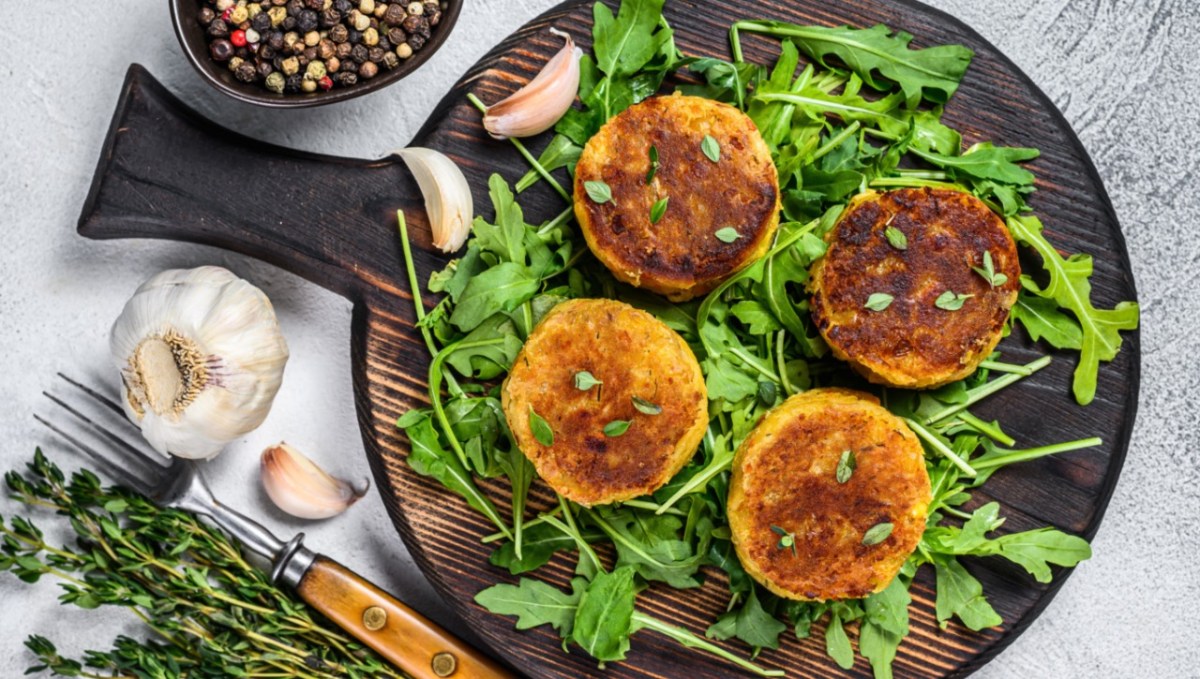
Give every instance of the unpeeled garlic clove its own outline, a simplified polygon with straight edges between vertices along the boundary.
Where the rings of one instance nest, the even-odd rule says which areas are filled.
[[[565,38],[565,44],[555,56],[551,58],[535,78],[509,97],[490,106],[483,118],[483,125],[490,135],[498,139],[533,136],[551,128],[569,109],[577,94],[580,80],[580,59],[583,52],[576,47],[570,35],[550,29],[556,34]]]
[[[470,187],[460,168],[447,156],[432,149],[417,147],[409,147],[395,152],[402,159],[413,174],[423,195],[432,234],[432,244],[444,253],[453,253],[463,246],[468,236],[473,215],[473,201]]]
[[[280,509],[293,516],[306,519],[323,519],[335,516],[343,512],[366,493],[370,483],[365,480],[359,489],[354,488],[350,483],[332,476],[290,445],[282,442],[263,451],[260,468],[262,483],[267,494]]]

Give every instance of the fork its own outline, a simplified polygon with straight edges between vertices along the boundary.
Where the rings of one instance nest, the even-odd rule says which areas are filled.
[[[49,392],[42,393],[70,417],[87,436],[74,434],[35,413],[36,420],[91,458],[121,484],[149,498],[159,506],[175,508],[206,516],[250,550],[272,562],[271,581],[292,588],[304,601],[415,679],[469,678],[498,679],[514,677],[500,665],[351,570],[303,546],[303,532],[285,542],[256,521],[217,501],[193,461],[172,456],[169,465],[160,464],[161,456],[141,450],[126,439],[141,440],[140,435],[123,437],[97,420],[115,421],[130,435],[137,431],[117,402],[59,372],[58,376],[70,386],[74,404]],[[84,438],[100,443],[91,446]]]

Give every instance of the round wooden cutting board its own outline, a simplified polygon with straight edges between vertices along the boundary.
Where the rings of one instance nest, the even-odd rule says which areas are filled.
[[[349,297],[355,304],[352,335],[355,396],[367,454],[391,518],[417,562],[436,588],[498,654],[521,671],[535,677],[728,677],[736,674],[734,667],[647,631],[634,636],[628,660],[601,671],[583,651],[562,652],[557,634],[546,628],[515,632],[512,618],[492,615],[472,602],[482,588],[517,579],[486,563],[490,548],[478,542],[493,527],[458,498],[406,466],[407,442],[394,423],[401,414],[425,403],[428,354],[417,332],[396,230],[395,209],[405,209],[416,238],[421,282],[447,261],[427,248],[429,239],[418,189],[397,160],[362,161],[300,153],[266,145],[217,127],[180,104],[137,65],[129,74],[78,229],[92,238],[148,237],[182,239],[225,247],[270,261]],[[1093,298],[1098,308],[1136,297],[1123,238],[1104,189],[1081,145],[1054,106],[1015,66],[979,35],[951,17],[913,2],[790,0],[783,2],[669,0],[666,15],[685,54],[728,58],[727,28],[737,18],[761,18],[826,25],[883,23],[916,36],[914,46],[962,43],[977,53],[966,78],[946,111],[946,122],[962,131],[965,141],[1040,148],[1042,156],[1031,163],[1040,187],[1030,202],[1046,224],[1048,238],[1064,251],[1094,254]],[[987,419],[1000,418],[1022,448],[1091,436],[1103,437],[1103,446],[1004,469],[976,495],[976,504],[998,499],[1008,520],[1002,532],[1052,525],[1089,538],[1094,535],[1122,466],[1138,401],[1138,334],[1130,332],[1116,361],[1102,366],[1097,399],[1087,408],[1077,406],[1069,392],[1075,357],[1064,353],[1047,369],[985,402],[976,411]],[[448,94],[411,144],[439,149],[459,161],[471,183],[477,208],[490,218],[486,181],[493,171],[514,182],[528,168],[510,144],[489,139],[465,93],[493,103],[526,82],[562,44],[546,28],[566,30],[585,50],[591,46],[591,1],[571,0],[533,21],[489,52]],[[1019,568],[999,559],[966,559],[967,568],[980,579],[1004,625],[978,634],[953,623],[943,632],[935,622],[932,571],[924,568],[913,585],[912,630],[895,659],[896,676],[961,676],[979,667],[1015,638],[1047,604],[1068,573],[1058,571],[1053,585],[1039,585]],[[701,634],[727,605],[726,581],[713,569],[703,589],[678,591],[656,584],[638,598],[641,609]],[[758,661],[797,677],[845,675],[825,655],[821,629],[804,642],[785,632],[780,650],[764,650]],[[537,222],[563,210],[562,200],[541,185],[520,196],[528,221]],[[1025,363],[1043,352],[1019,332],[1000,344],[1007,360]],[[746,35],[747,60],[770,63],[779,48],[771,41]],[[272,205],[237,202],[249,176],[280,200]],[[536,574],[565,586],[574,561],[562,555]],[[508,506],[507,483],[482,483],[502,512]],[[546,486],[534,485],[530,515],[553,500]],[[850,675],[870,676],[870,667],[860,657]],[[536,154],[547,136],[529,141]],[[739,654],[749,649],[730,641]]]

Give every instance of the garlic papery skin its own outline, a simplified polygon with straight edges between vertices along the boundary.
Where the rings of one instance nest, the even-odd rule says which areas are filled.
[[[282,442],[263,451],[260,468],[262,484],[268,496],[283,511],[295,517],[306,519],[326,519],[342,513],[365,494],[370,485],[365,479],[358,490],[347,482],[332,476],[290,445]]]
[[[223,268],[208,266],[191,269],[166,270],[139,286],[115,322],[110,333],[110,353],[122,376],[122,403],[129,418],[139,425],[148,443],[160,453],[188,458],[211,458],[221,451],[227,443],[257,428],[267,415],[280,384],[289,352],[269,299],[259,289]]]
[[[470,227],[473,216],[473,200],[470,187],[463,173],[456,163],[446,155],[432,149],[417,147],[410,147],[395,152],[406,164],[414,176],[423,195],[432,235],[432,245],[445,253],[453,253],[463,246],[470,232]]]
[[[550,29],[556,34],[565,38],[565,44],[555,56],[551,58],[534,79],[510,96],[488,107],[483,119],[483,125],[491,136],[498,139],[533,136],[549,129],[565,114],[575,99],[578,91],[581,73],[580,66],[581,50],[577,48],[569,35]]]

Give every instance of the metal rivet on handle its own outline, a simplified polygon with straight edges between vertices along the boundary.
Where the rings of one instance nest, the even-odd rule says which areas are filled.
[[[383,608],[376,606],[371,606],[364,610],[362,619],[365,627],[370,631],[377,631],[383,627],[387,621],[387,613]]]
[[[434,673],[439,677],[447,677],[455,672],[457,665],[456,657],[451,652],[439,652],[433,656],[431,665]]]

